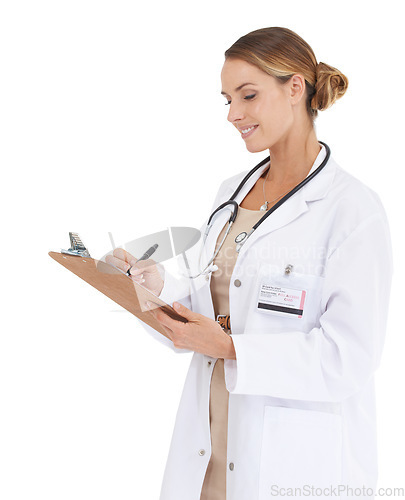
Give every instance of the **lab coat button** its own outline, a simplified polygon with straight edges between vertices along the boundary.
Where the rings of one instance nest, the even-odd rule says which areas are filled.
[[[201,456],[205,455],[205,451],[206,450],[202,449],[200,450],[199,451],[199,455]]]
[[[240,287],[241,285],[241,281],[238,279],[237,278],[234,282],[234,284],[236,287]]]
[[[285,270],[285,274],[289,275],[292,271],[293,267],[294,266],[290,264],[286,266]]]
[[[230,462],[232,463],[229,463],[229,468],[232,472],[234,469],[234,463]]]

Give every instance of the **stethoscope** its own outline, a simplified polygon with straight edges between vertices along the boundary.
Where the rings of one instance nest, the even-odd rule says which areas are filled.
[[[196,278],[203,274],[207,275],[212,272],[216,271],[218,268],[213,262],[217,256],[237,216],[239,205],[234,199],[238,194],[251,176],[261,167],[270,160],[270,155],[257,165],[250,171],[245,176],[229,200],[218,206],[210,216],[208,220],[206,229],[203,236],[203,241],[200,250],[198,261],[200,265],[202,251],[213,223],[213,218],[218,212],[227,207],[231,209],[231,215],[228,221],[227,227],[221,242],[207,265],[202,271],[195,275],[187,277],[192,279]],[[331,153],[329,146],[321,141],[317,142],[323,144],[326,150],[326,156],[322,162],[312,174],[307,177],[297,185],[272,207],[268,210],[252,228],[249,233],[243,232],[238,235],[235,239],[236,244],[236,251],[239,253],[242,247],[255,230],[276,210],[292,196],[311,180],[324,168],[328,161]]]

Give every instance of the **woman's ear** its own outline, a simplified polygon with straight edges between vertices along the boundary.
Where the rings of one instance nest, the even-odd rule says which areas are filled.
[[[290,79],[288,83],[289,85],[290,96],[291,100],[291,104],[297,104],[302,99],[305,94],[306,87],[305,78],[300,74],[294,74]]]

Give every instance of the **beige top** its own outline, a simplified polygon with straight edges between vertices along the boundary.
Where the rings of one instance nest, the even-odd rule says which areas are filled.
[[[229,393],[226,388],[224,374],[224,359],[218,359],[215,363],[212,375],[210,397],[210,419],[212,454],[207,469],[201,493],[200,500],[226,500],[227,442],[228,410]],[[218,314],[229,315],[229,288],[230,280],[237,258],[235,237],[243,231],[249,232],[254,224],[264,215],[263,211],[250,210],[239,207],[238,214],[224,243],[214,262],[218,266],[218,270],[213,273],[211,279],[211,291],[216,319]],[[216,250],[221,242],[227,226],[227,223],[219,234],[216,245]]]

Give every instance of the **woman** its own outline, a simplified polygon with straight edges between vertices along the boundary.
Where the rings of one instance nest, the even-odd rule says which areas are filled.
[[[159,310],[152,311],[167,333],[168,339],[148,328],[154,336],[178,352],[194,352],[180,404],[161,492],[161,500],[259,500],[283,496],[339,496],[372,497],[377,477],[374,389],[373,375],[379,363],[383,345],[392,272],[390,237],[385,212],[377,195],[329,158],[329,147],[317,140],[314,124],[318,111],[328,108],[347,91],[348,80],[339,70],[318,61],[309,45],[296,34],[285,28],[275,27],[255,30],[236,41],[226,52],[221,76],[222,92],[229,106],[228,120],[235,126],[251,153],[269,150],[270,157],[263,160],[234,197],[239,206],[234,224],[221,247],[230,213],[226,208],[215,213],[200,265],[193,248],[186,257],[187,273],[195,278],[177,282],[166,273],[164,281],[154,261],[139,262],[120,248],[109,261],[126,272],[131,267],[131,276],[174,305],[189,323],[175,321]],[[247,172],[223,181],[212,210],[230,199]],[[201,274],[214,251],[221,248],[212,265]],[[252,227],[267,213],[271,214],[250,234]],[[312,176],[298,191],[293,188]]]

